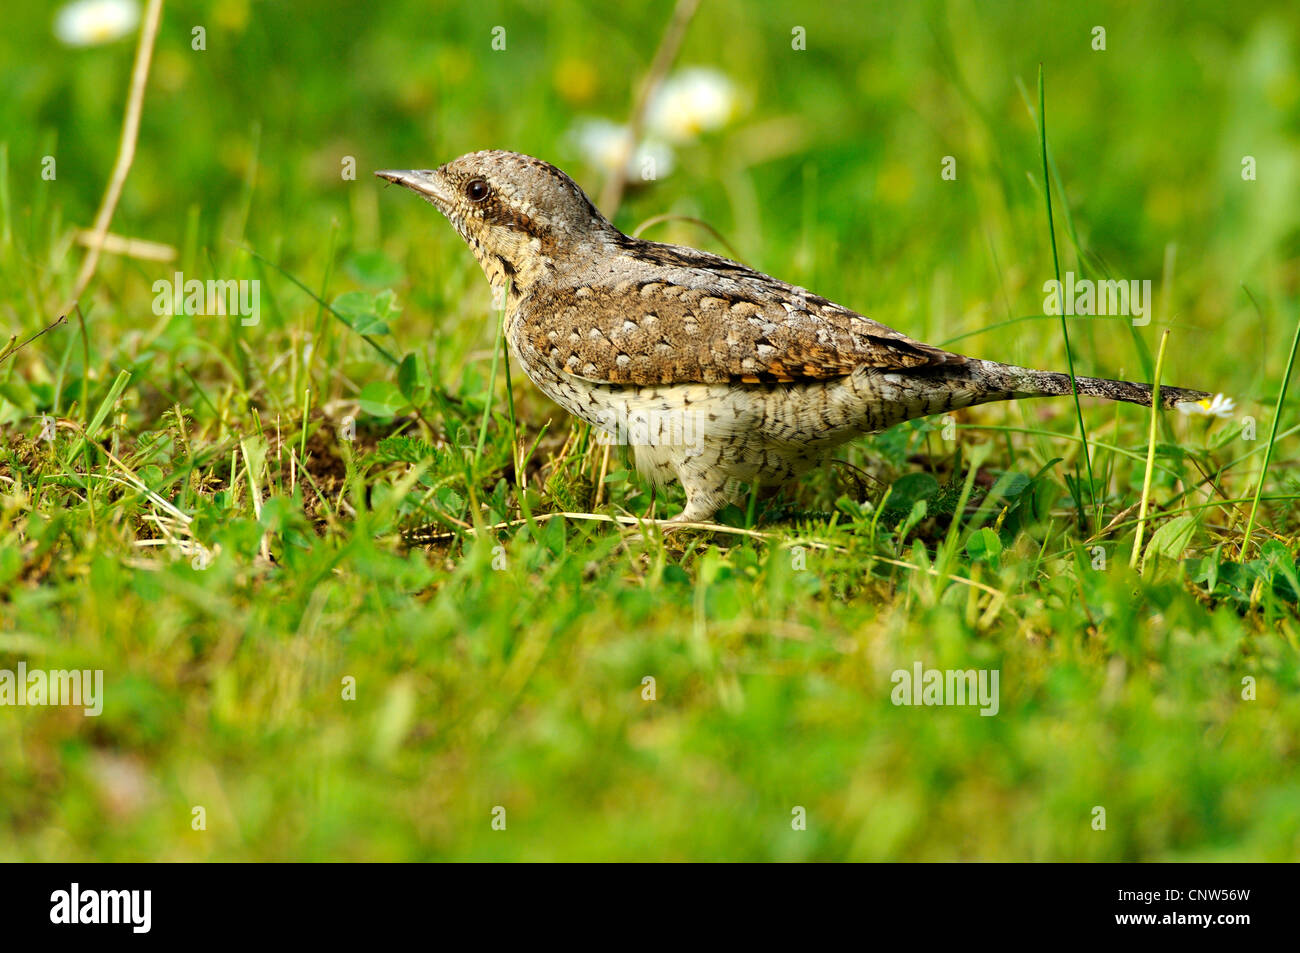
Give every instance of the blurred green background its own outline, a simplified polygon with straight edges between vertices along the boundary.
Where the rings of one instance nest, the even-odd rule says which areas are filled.
[[[743,106],[728,128],[678,150],[676,170],[632,196],[618,218],[625,228],[664,211],[701,216],[718,228],[747,261],[931,339],[980,327],[989,317],[1038,313],[1050,267],[1041,207],[1025,174],[1038,175],[1038,138],[1016,83],[1033,91],[1038,63],[1047,69],[1049,135],[1085,245],[1121,277],[1161,277],[1166,245],[1177,245],[1177,275],[1213,270],[1216,282],[1177,282],[1167,313],[1180,319],[1171,365],[1186,377],[1185,356],[1226,336],[1245,377],[1222,381],[1224,390],[1252,383],[1284,343],[1263,333],[1238,285],[1265,296],[1287,292],[1287,271],[1267,266],[1295,256],[1300,243],[1293,200],[1300,182],[1300,98],[1293,6],[1252,4],[1248,12],[1212,4],[1084,4],[1056,10],[1033,4],[702,4],[677,63],[715,67],[735,80]],[[407,334],[426,331],[428,273],[465,265],[454,234],[422,206],[382,192],[368,177],[373,168],[429,167],[478,148],[506,148],[549,158],[595,194],[602,179],[565,135],[584,116],[623,120],[671,9],[662,3],[619,11],[573,3],[478,4],[461,10],[413,3],[299,5],[234,1],[167,5],[134,170],[115,223],[118,231],[183,247],[190,215],[197,216],[197,244],[217,255],[242,238],[290,263],[319,266],[332,222],[344,251],[385,244],[413,269]],[[54,41],[51,6],[6,13],[3,119],[18,228],[28,207],[57,206],[65,223],[89,223],[116,153],[132,42],[76,51]],[[57,186],[33,176],[47,153],[60,160]],[[1029,327],[1026,356],[1043,354],[1051,331]],[[956,183],[939,178],[944,155],[958,159]],[[1257,158],[1258,180],[1241,181],[1243,155]],[[206,26],[207,50],[190,50],[194,25]],[[357,180],[341,179],[342,157],[356,157]],[[1123,363],[1122,349],[1100,346],[1096,358]],[[791,50],[794,26],[806,28],[807,50]],[[1091,49],[1095,25],[1106,28],[1106,51]],[[495,26],[505,27],[506,51],[491,49]],[[709,236],[696,232],[676,235],[704,245]],[[18,311],[9,323],[26,328],[31,318]]]
[[[495,340],[487,285],[460,239],[432,208],[372,178],[374,168],[430,168],[476,148],[514,149],[556,162],[595,197],[607,172],[580,140],[585,121],[624,122],[671,13],[671,4],[340,2],[312,4],[217,0],[165,5],[134,164],[111,230],[176,248],[173,263],[105,255],[91,293],[85,346],[75,322],[53,331],[1,366],[0,664],[104,667],[109,700],[97,721],[60,709],[0,709],[0,859],[1297,859],[1300,849],[1295,591],[1276,581],[1294,568],[1295,437],[1276,444],[1263,525],[1273,547],[1231,600],[1184,563],[1144,577],[1126,569],[1131,523],[1105,542],[1112,570],[1089,572],[1089,538],[1075,531],[1064,483],[1033,518],[1005,531],[1003,559],[947,566],[1005,593],[999,609],[978,590],[928,575],[905,530],[890,546],[820,523],[802,528],[842,546],[795,573],[785,550],[752,542],[629,551],[600,526],[551,523],[510,536],[508,569],[493,571],[491,546],[462,536],[430,551],[402,547],[404,467],[374,450],[408,415],[365,408],[358,460],[323,425],[311,431],[316,458],[338,460],[337,519],[321,520],[283,473],[256,511],[230,474],[251,461],[242,440],[297,440],[304,387],[331,422],[395,370],[248,247],[323,295],[394,290],[402,310],[382,339],[478,421]],[[933,343],[1008,362],[1065,369],[1059,319],[1043,317],[1043,283],[1053,275],[1034,105],[1039,64],[1045,69],[1048,139],[1065,194],[1054,196],[1062,271],[1153,280],[1158,304],[1151,326],[1076,319],[1070,329],[1079,374],[1145,378],[1162,330],[1172,328],[1164,381],[1232,395],[1266,439],[1295,324],[1300,277],[1300,13],[1294,3],[745,3],[704,0],[674,67],[708,67],[728,78],[735,102],[724,123],[672,145],[672,169],[630,189],[615,219],[626,232],[663,213],[706,220],[744,261]],[[75,49],[54,38],[56,4],[8,5],[0,32],[0,319],[21,340],[54,319],[81,259],[70,232],[90,224],[116,155],[134,39]],[[57,454],[34,443],[39,413],[84,417],[111,394],[113,446],[224,552],[207,570],[136,544],[155,535],[144,498],[119,485],[88,489],[72,433]],[[1072,405],[1060,401],[982,411],[975,421],[1061,434],[995,433],[993,468],[1033,475],[1056,456],[1078,466]],[[891,706],[889,672],[921,658],[931,667],[1001,669],[1002,714]],[[263,280],[260,325],[155,316],[151,284],[173,273]],[[1107,522],[1138,500],[1148,415],[1087,404],[1090,431],[1129,454],[1097,450]],[[542,454],[556,453],[570,423],[514,371],[515,411],[530,441],[552,420]],[[506,477],[510,451],[498,405],[482,492],[495,520],[517,516]],[[1240,518],[1199,513],[1188,558],[1239,546]],[[1216,442],[1198,421],[1173,421],[1162,437],[1234,458],[1262,445]],[[895,475],[923,467],[924,428],[880,441]],[[677,219],[644,234],[727,253],[705,228]],[[1169,499],[1196,473],[1174,448],[1155,488]],[[1224,496],[1248,497],[1258,476],[1258,454],[1223,479]],[[620,512],[646,512],[635,477],[604,491]],[[549,484],[537,506],[564,509],[563,488]],[[871,562],[876,553],[914,561],[917,572]],[[849,459],[866,466],[878,451],[863,440]],[[342,678],[357,678],[357,701],[340,702]],[[818,482],[816,504],[833,506],[837,490]],[[495,805],[508,809],[507,831],[490,829]],[[807,808],[808,830],[791,830],[793,807]],[[1241,700],[1242,678],[1258,678],[1258,698]],[[658,699],[642,700],[644,676],[657,678]],[[430,471],[454,482],[460,464]]]

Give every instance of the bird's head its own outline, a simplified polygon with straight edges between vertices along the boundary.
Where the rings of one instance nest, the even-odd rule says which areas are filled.
[[[544,160],[505,151],[480,151],[462,156],[436,170],[385,170],[374,173],[379,177],[408,188],[425,198],[446,216],[472,250],[494,287],[509,279],[515,289],[522,291],[544,271],[562,264],[571,254],[586,258],[593,246],[619,234],[569,176]]]

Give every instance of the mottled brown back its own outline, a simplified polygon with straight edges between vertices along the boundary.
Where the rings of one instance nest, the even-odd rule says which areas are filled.
[[[964,363],[965,358],[913,340],[888,327],[834,303],[729,260],[694,249],[624,238],[620,257],[629,267],[614,269],[606,281],[594,274],[571,286],[562,281],[532,289],[519,305],[529,343],[567,373],[592,381],[640,385],[684,383],[762,383],[812,381],[846,376],[858,367],[905,370]]]

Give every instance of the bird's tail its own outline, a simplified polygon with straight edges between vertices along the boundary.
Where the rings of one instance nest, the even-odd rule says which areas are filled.
[[[970,359],[971,370],[975,371],[987,381],[991,390],[1004,392],[1014,398],[1045,396],[1065,396],[1073,393],[1070,374],[1036,370],[984,360]],[[1092,396],[1150,406],[1152,399],[1152,388],[1150,384],[1077,376],[1073,379],[1080,395]],[[1212,396],[1206,392],[1161,384],[1160,401],[1163,408],[1172,408],[1181,403],[1201,401]]]

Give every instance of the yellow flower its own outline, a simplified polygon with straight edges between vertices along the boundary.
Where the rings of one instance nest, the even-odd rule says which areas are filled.
[[[561,96],[567,101],[574,104],[582,104],[590,101],[599,88],[599,77],[594,66],[586,60],[574,57],[569,57],[560,62],[554,72],[554,84]]]

